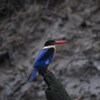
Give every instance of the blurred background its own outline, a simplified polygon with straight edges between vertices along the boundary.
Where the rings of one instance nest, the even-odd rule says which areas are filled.
[[[51,39],[66,38],[70,40],[70,42],[61,46],[57,46],[57,51],[53,60],[49,67],[53,72],[59,81],[60,80],[67,91],[74,100],[78,100],[81,95],[82,99],[80,100],[100,100],[100,0],[0,0],[0,100],[46,100],[45,95],[45,90],[46,86],[41,76],[38,74],[33,83],[27,83],[27,79],[33,67],[34,60],[40,50],[42,50],[45,41]]]

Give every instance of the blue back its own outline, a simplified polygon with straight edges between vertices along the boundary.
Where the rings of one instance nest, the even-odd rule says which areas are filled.
[[[48,55],[48,56],[44,58],[45,54],[46,56],[47,54],[50,50],[49,49],[51,48],[46,48],[48,49],[44,49],[40,52],[35,60],[34,67],[35,68],[41,67],[41,68],[45,67],[49,67],[48,66],[50,63],[54,55],[54,51]]]

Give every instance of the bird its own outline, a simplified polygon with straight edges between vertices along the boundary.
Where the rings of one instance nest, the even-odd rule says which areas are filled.
[[[47,69],[52,60],[52,58],[53,58],[56,51],[56,45],[58,45],[63,44],[68,42],[69,41],[58,39],[59,40],[56,39],[54,40],[50,40],[46,41],[41,52],[38,54],[35,60],[33,68],[34,68],[29,76],[28,81],[28,82],[32,82],[34,79],[37,73],[38,71],[40,75],[41,74],[42,74],[47,71]]]

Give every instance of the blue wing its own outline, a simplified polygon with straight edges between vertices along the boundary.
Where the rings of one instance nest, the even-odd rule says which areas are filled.
[[[36,59],[34,64],[34,68],[35,68],[30,75],[28,81],[31,82],[33,81],[35,77],[37,72],[37,68],[43,68],[48,67],[48,66],[50,63],[54,55],[54,49],[52,48],[48,48],[50,49],[43,49],[38,55]]]
[[[35,62],[39,61],[46,53],[48,50],[49,49],[43,49],[38,55],[35,60]]]
[[[50,48],[48,49],[44,49],[40,52],[35,61],[34,66],[35,68],[42,67],[47,67],[50,63],[54,55],[54,48]]]

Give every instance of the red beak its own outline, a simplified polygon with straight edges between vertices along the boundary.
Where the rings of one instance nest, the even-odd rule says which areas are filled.
[[[56,40],[54,44],[57,45],[61,44],[68,43],[68,41],[62,40],[57,40],[57,42]]]

